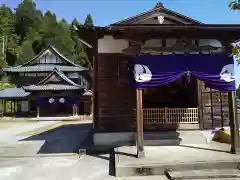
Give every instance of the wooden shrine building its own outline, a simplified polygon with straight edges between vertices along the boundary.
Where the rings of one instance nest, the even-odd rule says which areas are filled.
[[[14,84],[16,84],[16,88],[11,88],[1,91],[0,92],[0,100],[2,100],[4,108],[4,115],[9,115],[9,113],[18,117],[33,116],[37,117],[46,116],[52,117],[59,116],[66,116],[91,114],[91,98],[92,94],[91,87],[91,79],[87,68],[77,65],[63,55],[56,49],[50,45],[31,60],[19,66],[3,68],[3,70]],[[11,112],[7,111],[7,104],[11,103]]]
[[[79,35],[83,35],[84,40],[93,46],[91,52],[94,72],[93,77],[94,125],[95,129],[94,140],[95,145],[119,145],[135,141],[135,131],[140,152],[143,147],[143,132],[154,132],[175,130],[182,124],[187,124],[188,128],[207,129],[213,129],[230,125],[233,134],[232,147],[232,152],[239,152],[238,121],[236,121],[235,100],[234,96],[235,86],[231,43],[240,38],[240,25],[205,24],[166,8],[159,2],[153,9],[123,20],[105,27],[96,27],[84,29],[79,25]],[[156,66],[149,66],[156,62]]]

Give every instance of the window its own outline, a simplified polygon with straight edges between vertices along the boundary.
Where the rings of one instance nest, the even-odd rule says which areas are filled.
[[[34,73],[30,72],[32,73],[25,73],[25,76],[28,76],[33,77],[37,75],[38,74]]]

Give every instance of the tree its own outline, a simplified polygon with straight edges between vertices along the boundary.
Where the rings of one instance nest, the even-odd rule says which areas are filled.
[[[232,55],[236,57],[235,58],[237,61],[239,66],[240,62],[240,41],[238,42],[232,43]]]
[[[230,2],[229,7],[233,10],[240,10],[240,0],[234,0]]]
[[[14,14],[10,8],[6,7],[7,6],[3,4],[0,8],[0,53],[0,67],[3,67],[7,65],[7,64],[12,65],[16,60],[18,54],[17,52],[18,46],[18,42],[19,38],[18,37],[15,33],[14,25],[15,23],[15,18]]]
[[[93,26],[94,24],[93,25],[93,20],[91,14],[88,14],[85,20],[84,25],[87,26]]]
[[[30,60],[34,57],[35,53],[32,47],[32,39],[31,41],[30,37],[29,37],[25,39],[21,45],[19,49],[19,59],[17,63],[17,64],[21,64]]]
[[[36,6],[36,4],[32,1],[34,0],[23,0],[23,2],[18,5],[18,6],[15,10],[16,21],[15,25],[15,29],[16,33],[20,36],[21,41],[23,41],[29,31],[30,28],[38,29],[37,28],[41,19],[41,15],[40,11],[37,11]]]
[[[78,36],[76,32],[75,26],[76,27],[78,27],[80,23],[78,21],[75,17],[70,26],[71,37],[75,43],[73,54],[73,58],[75,62],[75,63],[83,65],[87,65],[87,58],[88,58],[86,53],[85,50],[84,45],[79,41]]]
[[[50,11],[43,14],[41,10],[37,9],[36,5],[33,0],[23,0],[17,7],[14,13],[11,9],[4,5],[0,6],[0,67],[4,67],[8,65],[12,66],[13,65],[22,63],[29,60],[49,45],[53,45],[55,47],[63,54],[70,59],[81,65],[88,65],[88,64],[85,46],[81,40],[80,42],[76,33],[76,27],[80,24],[75,17],[70,25],[64,18],[58,21],[56,15]],[[93,26],[93,22],[92,18],[90,14],[88,14],[85,21],[83,26],[86,27]]]

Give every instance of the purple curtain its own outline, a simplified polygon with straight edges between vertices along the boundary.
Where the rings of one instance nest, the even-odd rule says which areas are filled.
[[[136,83],[136,89],[142,89],[152,87],[156,87],[173,82],[185,74],[189,79],[191,75],[192,76],[200,80],[204,81],[207,87],[218,90],[224,92],[230,92],[236,90],[235,85],[234,66],[232,57],[226,55],[214,54],[173,54],[169,55],[148,55],[140,56],[136,57],[134,72]]]
[[[40,107],[47,107],[48,105],[58,103],[59,101],[63,102],[61,103],[67,106],[70,107],[71,107],[75,104],[77,103],[77,98],[75,97],[38,97],[37,102]]]

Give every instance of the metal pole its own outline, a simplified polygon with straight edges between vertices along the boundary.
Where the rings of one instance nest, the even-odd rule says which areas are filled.
[[[140,158],[141,158],[145,156],[144,150],[143,135],[143,118],[142,101],[142,90],[138,90],[136,91],[137,99],[136,111],[137,117],[136,115],[137,119],[136,117],[137,123],[136,123],[137,125],[137,157]]]
[[[231,134],[231,152],[235,154],[240,154],[240,150],[239,133],[239,121],[237,117],[236,99],[236,92],[230,92],[228,93],[229,109],[229,114],[230,122],[229,122]]]

